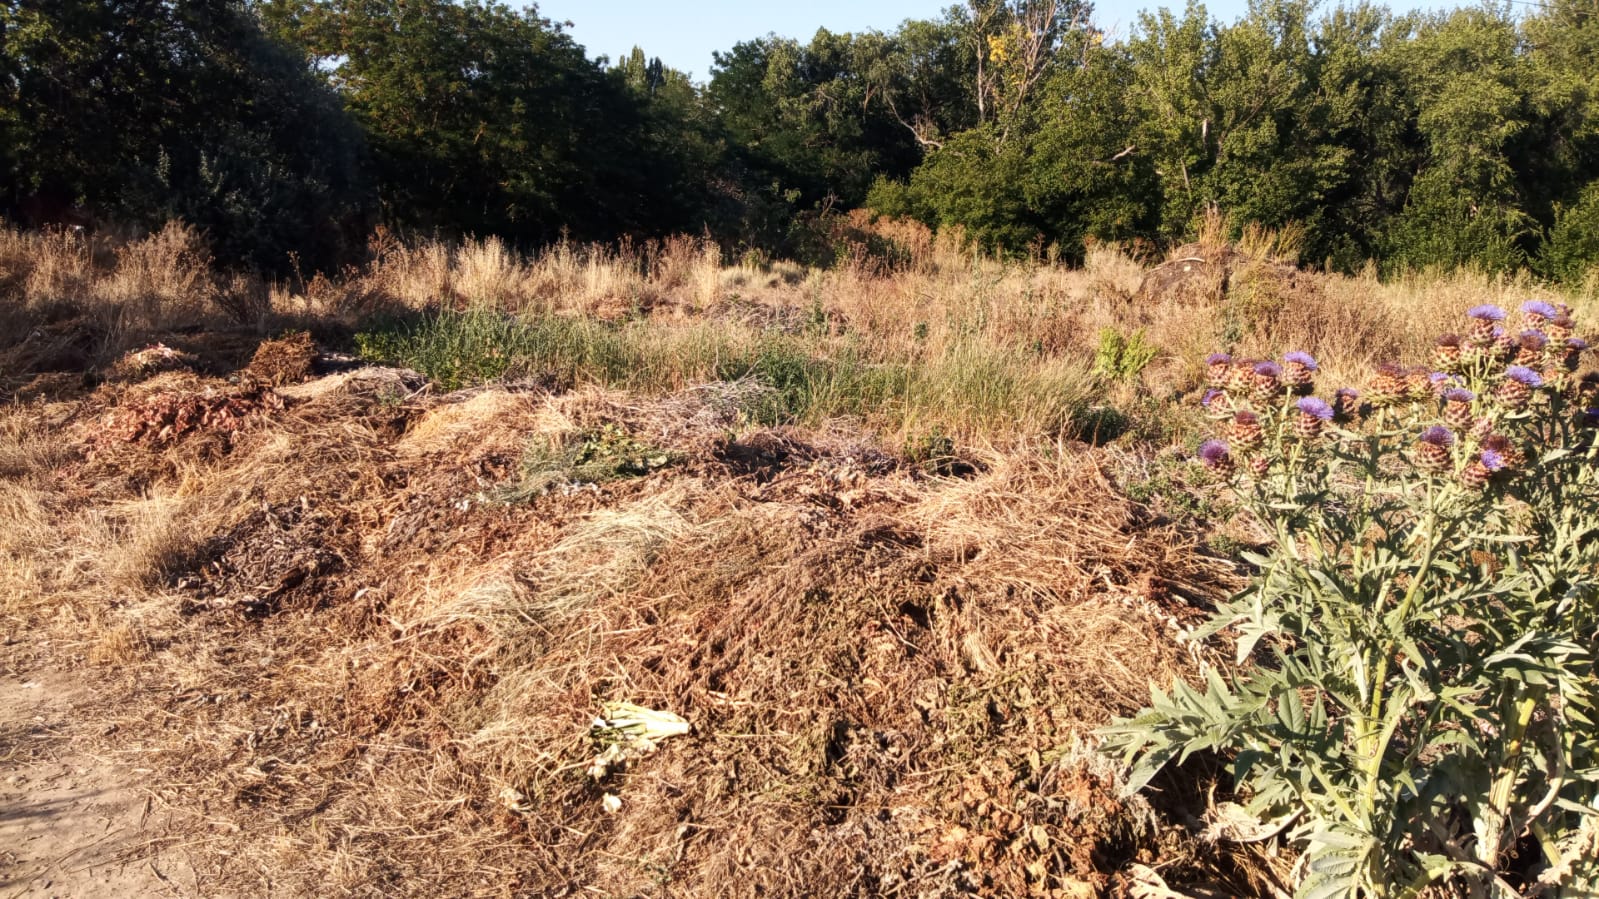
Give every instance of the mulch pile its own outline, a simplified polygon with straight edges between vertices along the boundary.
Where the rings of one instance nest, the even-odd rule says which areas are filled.
[[[210,809],[206,825],[172,840],[214,849],[206,876],[219,889],[371,895],[1095,896],[1125,893],[1132,864],[1158,864],[1170,883],[1243,876],[1140,798],[1119,798],[1117,769],[1092,751],[1092,729],[1147,702],[1149,685],[1192,674],[1194,661],[1174,637],[1201,615],[1194,602],[1226,592],[1233,573],[1197,551],[1193,536],[1150,516],[1115,490],[1100,452],[1084,447],[1019,448],[972,457],[960,477],[933,477],[857,432],[742,427],[739,410],[760,388],[731,383],[646,401],[606,393],[509,386],[437,396],[406,371],[359,370],[311,380],[302,339],[261,351],[238,384],[178,371],[95,394],[104,428],[74,426],[85,457],[113,443],[138,444],[146,474],[123,485],[103,465],[70,469],[74,477],[105,478],[93,501],[138,503],[141,491],[180,503],[188,549],[136,608],[148,655],[127,667],[127,716],[106,751],[137,747],[161,801]],[[646,475],[548,491],[515,504],[498,501],[529,446],[604,428],[669,452],[673,463]],[[683,716],[692,731],[599,772],[590,727],[603,702],[620,699]],[[226,451],[184,455],[185,443],[224,434]]]

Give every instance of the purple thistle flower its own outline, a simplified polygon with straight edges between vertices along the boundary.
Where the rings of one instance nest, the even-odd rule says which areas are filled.
[[[1490,472],[1497,472],[1504,469],[1507,464],[1505,457],[1500,453],[1494,450],[1489,449],[1482,452],[1480,459],[1482,465]]]
[[[1435,425],[1424,430],[1419,438],[1421,442],[1447,448],[1453,445],[1455,441],[1455,435],[1446,427]]]
[[[1473,392],[1464,388],[1456,387],[1448,390],[1444,393],[1443,397],[1447,402],[1470,403],[1475,400],[1475,396]]]
[[[1542,332],[1535,330],[1525,330],[1519,336],[1519,342],[1523,346],[1535,349],[1542,349],[1547,343],[1547,338]]]
[[[1557,309],[1548,302],[1537,300],[1533,300],[1522,303],[1520,309],[1524,314],[1535,315],[1548,319],[1554,318],[1559,314]]]
[[[1207,356],[1205,361],[1207,365],[1213,366],[1218,365],[1228,365],[1232,363],[1233,357],[1226,353],[1213,353]]]
[[[1505,372],[1505,376],[1509,379],[1530,388],[1537,388],[1543,386],[1543,380],[1537,372],[1525,366],[1509,366]]]
[[[1484,304],[1473,307],[1467,311],[1468,317],[1475,319],[1495,322],[1502,321],[1506,315],[1505,311],[1497,305],[1489,304]]]
[[[1308,353],[1301,351],[1290,351],[1284,355],[1284,362],[1290,362],[1302,365],[1310,371],[1314,372],[1320,370],[1315,358]]]
[[[1281,376],[1282,372],[1281,366],[1274,362],[1268,361],[1263,361],[1255,364],[1253,370],[1256,375],[1277,378]]]
[[[1206,391],[1201,400],[1201,405],[1206,408],[1210,408],[1217,399],[1224,395],[1224,391],[1219,389],[1212,388]]]
[[[1334,414],[1333,408],[1323,400],[1315,397],[1303,397],[1296,402],[1296,406],[1301,413],[1323,421],[1328,421],[1332,419]]]
[[[1455,376],[1442,372],[1433,372],[1429,374],[1429,382],[1436,388],[1440,388],[1441,386],[1459,380]]]
[[[1231,459],[1227,443],[1219,440],[1212,439],[1204,442],[1199,448],[1198,454],[1200,459],[1208,466],[1213,467],[1224,465],[1226,460]]]

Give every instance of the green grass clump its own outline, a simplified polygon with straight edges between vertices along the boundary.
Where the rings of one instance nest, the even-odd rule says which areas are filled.
[[[745,413],[752,424],[819,424],[836,417],[854,418],[890,432],[937,428],[964,437],[1084,434],[1102,429],[1090,406],[1099,384],[1080,359],[1041,359],[1017,347],[973,337],[954,343],[939,355],[924,359],[914,347],[868,348],[853,337],[811,332],[796,334],[759,330],[716,320],[666,324],[647,321],[614,323],[564,316],[517,317],[487,310],[437,312],[415,319],[380,322],[355,337],[362,359],[412,367],[448,390],[509,378],[538,377],[564,385],[595,384],[645,396],[659,395],[710,381],[756,380],[774,389]]]

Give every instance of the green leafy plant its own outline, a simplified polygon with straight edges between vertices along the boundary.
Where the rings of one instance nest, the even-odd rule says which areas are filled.
[[[581,485],[644,476],[670,465],[677,460],[672,453],[634,437],[618,424],[607,423],[599,427],[585,432],[577,438],[555,446],[536,444],[528,449],[522,461],[520,478],[514,483],[499,490],[494,499],[509,503],[527,501],[564,485]]]
[[[1125,381],[1135,378],[1151,362],[1158,352],[1157,348],[1146,341],[1143,329],[1139,329],[1127,336],[1112,328],[1104,328],[1099,331],[1094,364],[1095,373],[1112,380]]]
[[[1291,886],[1302,897],[1591,895],[1599,880],[1599,759],[1596,753],[1594,640],[1599,629],[1599,483],[1595,436],[1597,379],[1574,376],[1583,349],[1566,310],[1535,302],[1524,305],[1523,333],[1510,336],[1496,307],[1475,307],[1467,336],[1441,338],[1432,370],[1382,366],[1363,395],[1342,389],[1326,400],[1311,396],[1317,365],[1306,353],[1289,353],[1280,364],[1212,356],[1206,406],[1227,436],[1202,445],[1199,458],[1225,480],[1269,540],[1267,550],[1243,555],[1258,571],[1246,589],[1222,606],[1193,640],[1226,634],[1236,641],[1235,669],[1207,669],[1202,683],[1154,692],[1150,707],[1103,730],[1106,748],[1131,762],[1130,789],[1141,789],[1163,767],[1209,750],[1229,760],[1239,801],[1212,808],[1213,836],[1283,840],[1300,851]]]

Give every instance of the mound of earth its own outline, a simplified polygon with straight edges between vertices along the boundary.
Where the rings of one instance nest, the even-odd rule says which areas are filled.
[[[306,381],[293,346],[273,349],[273,372],[239,385],[181,370],[74,399],[16,408],[56,450],[6,466],[1,495],[30,530],[5,544],[30,615],[12,629],[74,636],[33,663],[86,658],[104,670],[106,704],[77,726],[100,757],[137,761],[125,770],[167,823],[139,845],[158,870],[179,849],[208,895],[1050,896],[1123,895],[1155,865],[1169,883],[1212,881],[1247,891],[1247,873],[1142,799],[1121,797],[1117,768],[1092,751],[1092,729],[1145,703],[1149,685],[1193,674],[1193,658],[1174,638],[1232,583],[1229,569],[1197,552],[1193,537],[1127,500],[1110,481],[1105,450],[988,452],[949,477],[931,476],[859,432],[749,426],[761,387],[723,383],[657,399],[511,385],[438,396],[409,372],[365,368]],[[594,718],[617,701],[680,716],[688,732],[615,751]],[[650,465],[596,464],[644,454]]]

